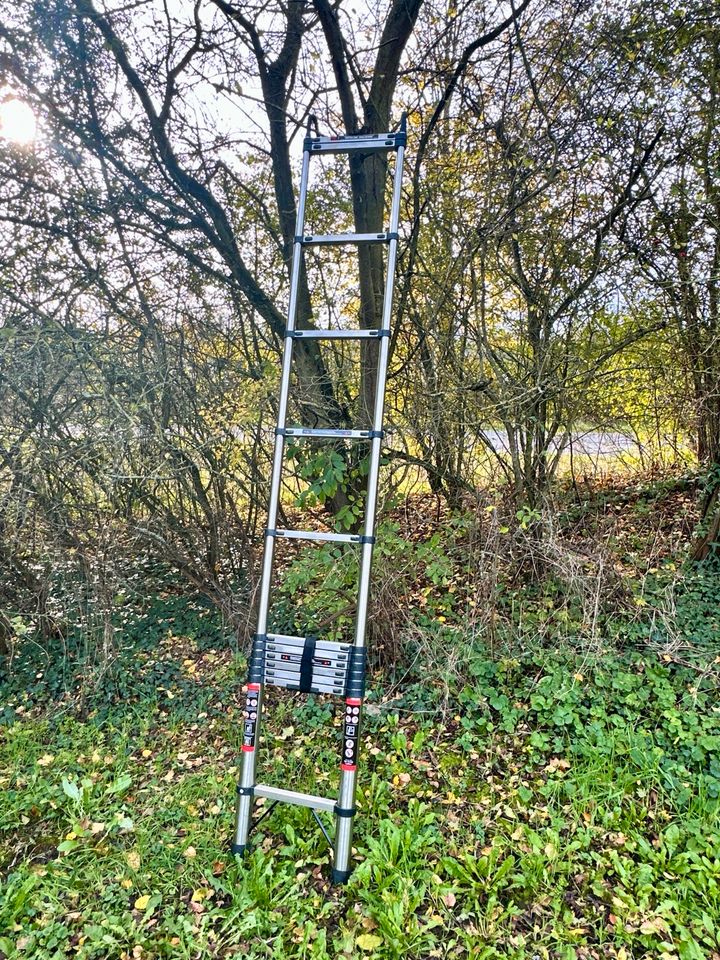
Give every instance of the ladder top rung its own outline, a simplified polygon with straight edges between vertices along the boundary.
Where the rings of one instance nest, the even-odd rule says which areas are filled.
[[[375,329],[369,330],[360,329],[338,330],[319,330],[297,330],[287,331],[287,336],[297,339],[345,339],[349,340],[356,339],[374,338],[378,339],[384,336],[390,336],[390,330],[379,330]]]
[[[333,812],[336,804],[335,800],[274,787],[262,784],[256,784],[254,788],[254,796],[263,797],[270,800],[293,804],[329,812]]]
[[[377,233],[346,233],[327,235],[306,234],[295,237],[295,241],[307,246],[316,245],[341,245],[355,243],[386,243],[393,239],[398,240],[398,234],[389,232],[379,232]]]
[[[326,154],[344,153],[353,151],[378,152],[386,151],[406,145],[406,132],[350,135],[337,136],[306,137],[303,148],[313,154],[321,153]]]

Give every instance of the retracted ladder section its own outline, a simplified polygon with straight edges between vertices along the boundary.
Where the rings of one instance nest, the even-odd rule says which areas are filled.
[[[312,122],[305,137],[293,253],[287,324],[282,363],[280,389],[259,600],[257,626],[252,648],[243,721],[241,777],[237,791],[236,825],[233,852],[242,856],[248,845],[255,797],[271,801],[256,823],[277,803],[286,802],[310,808],[327,836],[317,811],[335,814],[332,879],[337,884],[349,878],[357,776],[360,726],[365,683],[366,648],[365,642],[383,425],[384,403],[390,340],[390,329],[397,250],[403,159],[406,140],[406,123],[404,114],[398,132],[386,134],[330,137],[310,136]],[[354,643],[345,643],[268,633],[267,626],[275,539],[288,538],[357,544],[360,551],[359,575]],[[264,688],[267,684],[298,691],[335,695],[345,700],[340,761],[340,782],[337,800],[256,783],[256,755],[259,741]],[[276,529],[286,436],[367,440],[370,446],[365,515],[361,535]],[[377,339],[379,343],[376,396],[371,430],[318,429],[286,426],[294,341],[299,340]],[[384,242],[388,247],[382,318],[380,329],[332,330],[296,330],[299,277],[304,246]],[[310,157],[317,155],[357,153],[396,152],[389,229],[380,233],[360,234],[312,235],[304,231]]]

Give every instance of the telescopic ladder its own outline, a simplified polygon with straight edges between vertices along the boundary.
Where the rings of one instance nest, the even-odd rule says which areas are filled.
[[[282,366],[256,632],[253,640],[243,721],[241,778],[237,789],[236,828],[232,852],[242,856],[248,845],[255,797],[270,801],[261,818],[279,801],[310,808],[329,841],[317,811],[335,814],[335,828],[332,882],[343,883],[349,878],[366,656],[365,642],[383,425],[384,402],[390,342],[390,327],[397,252],[403,157],[406,141],[406,123],[404,114],[397,133],[331,137],[310,135],[315,118],[310,121],[304,143],[300,189],[292,260],[290,294]],[[268,633],[267,629],[275,540],[282,538],[355,544],[360,550],[354,643]],[[340,780],[337,800],[256,783],[256,758],[259,741],[264,687],[268,685],[299,691],[334,695],[345,699],[340,764]],[[370,445],[363,534],[276,529],[286,437],[310,437],[366,440]],[[379,345],[376,389],[372,423],[370,430],[318,429],[286,426],[294,343],[299,338],[320,340],[377,338]],[[296,329],[299,280],[304,247],[314,245],[383,243],[388,246],[381,327],[377,329]],[[318,235],[305,233],[305,214],[310,158],[316,155],[391,152],[397,152],[388,232]]]

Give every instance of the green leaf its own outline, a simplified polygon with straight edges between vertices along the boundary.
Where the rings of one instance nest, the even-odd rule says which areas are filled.
[[[129,773],[123,773],[117,777],[113,783],[107,788],[106,793],[109,795],[113,795],[121,793],[125,791],[131,786],[132,779]]]
[[[77,783],[66,778],[63,778],[62,783],[62,787],[64,794],[75,802],[79,803],[81,799],[81,792]]]

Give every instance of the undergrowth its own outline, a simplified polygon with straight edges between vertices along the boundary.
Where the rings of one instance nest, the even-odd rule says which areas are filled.
[[[588,634],[583,592],[567,590],[561,575],[547,577],[545,585],[491,578],[494,618],[474,612],[478,576],[460,547],[469,528],[462,518],[442,542],[433,530],[406,544],[388,537],[377,556],[395,575],[384,601],[405,597],[392,622],[402,634],[402,668],[374,673],[366,711],[352,878],[346,887],[330,887],[328,846],[305,809],[277,807],[256,832],[250,854],[240,863],[230,855],[246,661],[209,602],[174,591],[170,572],[153,592],[117,597],[113,646],[104,663],[91,656],[80,632],[42,646],[31,635],[21,639],[4,678],[0,755],[0,956],[24,958],[329,958],[511,958],[720,959],[720,704],[717,697],[718,583],[712,570],[680,571],[670,552],[658,552],[652,568],[625,577],[621,603],[603,609]],[[322,698],[299,698],[269,690],[260,779],[332,796],[337,786],[338,707]],[[277,616],[292,625],[289,598],[302,590],[318,623],[344,608],[331,586],[346,575],[331,551],[290,558]],[[626,530],[616,546],[618,560],[632,570],[633,531]],[[343,613],[332,622],[341,632]]]

